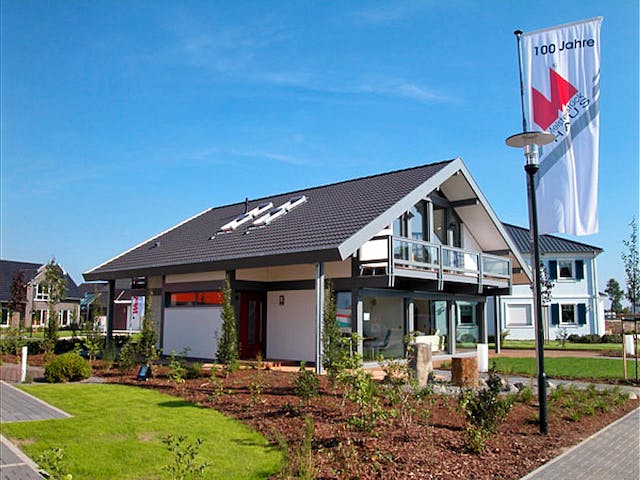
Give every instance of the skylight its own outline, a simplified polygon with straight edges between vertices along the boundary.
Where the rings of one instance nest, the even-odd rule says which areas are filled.
[[[234,230],[241,225],[257,217],[266,211],[273,208],[273,202],[265,202],[260,204],[256,207],[249,211],[238,216],[233,220],[224,225],[220,228],[220,232],[229,232]]]
[[[256,227],[265,226],[271,223],[275,219],[284,215],[297,206],[307,201],[307,197],[303,195],[292,197],[292,198],[279,207],[270,209],[267,214],[253,221],[252,227]]]

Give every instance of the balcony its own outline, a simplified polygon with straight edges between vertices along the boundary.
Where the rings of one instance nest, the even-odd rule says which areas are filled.
[[[390,286],[393,285],[393,277],[404,277],[427,280],[434,280],[438,282],[438,289],[442,290],[445,282],[472,284],[478,285],[478,291],[482,293],[483,287],[509,288],[511,284],[511,266],[508,258],[422,241],[390,236],[372,238],[367,247],[362,248],[360,263],[360,272],[362,276],[377,275],[387,275],[390,279]]]

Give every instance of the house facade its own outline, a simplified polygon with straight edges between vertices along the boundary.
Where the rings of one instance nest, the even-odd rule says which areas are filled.
[[[474,348],[487,340],[486,299],[511,293],[512,284],[531,282],[523,258],[461,159],[451,160],[219,207],[211,208],[142,243],[83,274],[86,280],[108,280],[111,300],[115,295],[115,281],[130,280],[133,295],[152,294],[145,308],[151,308],[160,334],[160,345],[164,354],[187,349],[193,358],[214,359],[221,327],[222,287],[229,281],[238,321],[239,352],[242,358],[254,358],[259,354],[268,359],[321,363],[321,334],[325,291],[329,281],[336,295],[337,320],[344,332],[357,332],[362,339],[358,347],[365,358],[404,356],[405,335],[418,331],[429,340],[438,355]],[[108,315],[109,330],[113,328],[112,312]]]
[[[41,283],[44,278],[45,264],[4,260],[0,260],[0,300],[2,307],[2,316],[0,322],[0,327],[6,328],[21,326],[25,328],[44,328],[49,322],[49,296],[48,292]],[[73,321],[77,321],[79,317],[79,305],[82,295],[75,282],[68,274],[63,273],[67,286],[67,298],[56,306],[58,317],[59,327],[69,327]],[[21,311],[9,312],[8,304],[11,298],[11,287],[13,280],[18,272],[22,273],[26,289],[26,294]]]
[[[109,303],[109,284],[106,282],[85,282],[78,286],[83,295],[80,305],[80,316],[81,322],[85,323],[95,321],[98,323],[98,328],[102,331],[106,331],[106,319],[107,307]],[[132,306],[131,283],[127,280],[121,280],[116,283],[113,302],[114,315],[113,316],[113,327],[114,333],[129,333],[139,331],[141,326],[139,316],[132,315]],[[134,304],[137,299],[134,297]]]
[[[543,319],[545,338],[553,340],[559,338],[560,333],[583,335],[592,334],[603,335],[605,331],[604,298],[598,293],[597,256],[602,252],[601,248],[551,235],[540,235],[541,261],[546,270],[548,278],[552,285],[549,299],[543,307]],[[508,330],[508,339],[535,339],[535,331],[533,313],[533,295],[530,285],[514,286],[511,295],[497,297],[488,302],[489,314],[495,321],[490,330],[493,335],[497,323],[499,332]],[[529,230],[521,227],[505,224],[505,228],[526,260],[530,257]]]

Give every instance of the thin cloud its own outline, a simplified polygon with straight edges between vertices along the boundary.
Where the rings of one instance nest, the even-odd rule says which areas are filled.
[[[397,1],[375,7],[366,8],[352,13],[352,17],[359,23],[374,24],[381,24],[394,22],[412,17],[417,12],[433,4],[430,0],[412,0],[410,1],[399,2]]]

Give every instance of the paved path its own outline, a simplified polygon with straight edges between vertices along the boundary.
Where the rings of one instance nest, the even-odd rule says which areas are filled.
[[[68,414],[10,385],[4,381],[0,381],[0,423],[11,422],[41,420],[60,418],[69,418]],[[37,465],[25,455],[2,435],[0,435],[0,480],[40,480],[44,477],[39,474]]]
[[[584,480],[601,480],[605,479],[626,480],[640,480],[640,407],[556,458],[527,475],[521,480],[556,480],[561,479]]]

